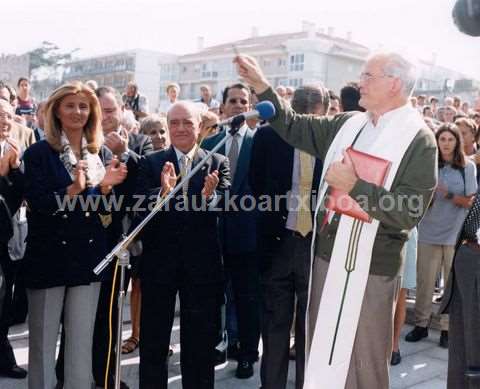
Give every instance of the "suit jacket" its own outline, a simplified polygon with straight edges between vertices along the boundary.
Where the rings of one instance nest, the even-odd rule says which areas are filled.
[[[25,256],[23,260],[26,286],[30,288],[48,288],[58,286],[67,286],[84,285],[102,279],[94,275],[92,270],[107,253],[107,234],[99,216],[107,213],[101,200],[98,208],[94,206],[83,207],[79,201],[71,207],[62,205],[61,201],[66,198],[66,189],[73,182],[59,157],[59,153],[44,140],[31,146],[24,154],[25,174],[25,195],[28,205],[27,217],[29,229]],[[111,158],[111,152],[103,146],[99,154],[105,165]],[[88,197],[94,199],[97,195],[85,190],[80,196],[84,199]]]
[[[15,122],[12,125],[11,133],[11,137],[17,141],[22,151],[24,151],[33,144],[35,143],[35,135],[33,130],[25,126]]]
[[[228,191],[227,201],[232,196],[238,196],[236,200],[231,202],[228,210],[222,213],[220,217],[220,227],[221,239],[224,251],[233,254],[238,254],[244,252],[254,252],[256,249],[256,235],[257,213],[256,209],[250,210],[242,210],[240,199],[247,196],[253,196],[248,177],[249,173],[251,156],[254,134],[255,132],[249,128],[247,128],[238,156],[236,173],[231,187]],[[218,133],[208,138],[203,141],[202,147],[207,150],[213,149],[226,135],[226,131],[223,129]],[[226,149],[224,144],[218,151],[221,155],[226,155]],[[238,210],[232,209],[234,203]],[[249,203],[245,203],[248,207]]]
[[[273,199],[277,197],[282,199],[279,203],[279,207],[271,211],[264,211],[260,213],[258,228],[259,237],[262,241],[262,247],[279,247],[287,231],[285,227],[288,215],[287,200],[287,194],[292,188],[292,176],[294,161],[294,148],[287,143],[270,127],[263,127],[256,132],[253,143],[250,173],[250,184],[256,197],[267,196]],[[310,207],[312,211],[312,223],[314,215],[314,205],[322,171],[322,162],[316,158],[311,187],[312,193]]]
[[[117,194],[121,194],[128,197],[135,193],[135,186],[137,181],[138,171],[141,159],[154,151],[152,142],[150,137],[142,134],[137,134],[129,133],[128,138],[128,158],[127,165],[128,173],[126,178],[122,184],[116,186],[115,190]],[[128,202],[126,206],[131,205]]]
[[[139,273],[142,280],[164,284],[176,284],[180,279],[186,283],[202,284],[207,283],[217,283],[223,281],[223,270],[217,224],[218,220],[218,212],[210,210],[185,210],[183,200],[178,195],[168,203],[166,208],[162,209],[146,226],[140,235],[143,245],[143,253]],[[161,187],[161,172],[166,162],[173,162],[178,176],[179,168],[175,151],[172,146],[170,149],[155,152],[147,156],[141,161],[138,185],[138,194],[145,196],[148,201],[157,196]],[[200,206],[201,190],[203,189],[205,176],[214,170],[218,170],[220,179],[217,189],[217,195],[219,199],[230,185],[230,177],[228,159],[218,154],[214,154],[211,158],[189,181],[187,198],[190,205],[194,201]],[[207,153],[200,148],[192,163],[193,169]],[[151,206],[147,201],[143,205],[145,209],[139,217],[144,217]]]
[[[24,180],[23,172],[19,169],[15,169],[10,171],[6,177],[0,177],[0,244],[7,244],[13,234],[11,218],[16,212],[20,206],[23,198]]]
[[[137,134],[129,133],[128,138],[128,159],[126,163],[128,171],[126,179],[114,188],[114,194],[118,199],[122,198],[120,204],[122,206],[112,212],[112,223],[108,228],[109,242],[109,246],[113,248],[119,240],[123,233],[122,221],[127,212],[127,209],[131,209],[136,201],[133,196],[135,193],[141,159],[154,151],[152,142],[150,137],[142,134]]]

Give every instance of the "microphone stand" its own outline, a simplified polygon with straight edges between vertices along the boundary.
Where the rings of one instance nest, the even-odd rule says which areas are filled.
[[[143,229],[148,222],[160,211],[165,204],[169,201],[182,189],[184,184],[192,177],[196,174],[212,155],[218,151],[231,137],[237,133],[245,119],[242,115],[238,115],[231,120],[230,125],[229,136],[227,135],[193,168],[191,170],[188,175],[184,177],[167,196],[162,199],[158,196],[155,206],[150,212],[127,236],[123,235],[122,239],[100,263],[94,268],[93,272],[98,276],[116,256],[119,260],[120,272],[120,283],[118,297],[118,304],[117,309],[118,313],[117,324],[115,375],[114,389],[120,389],[121,363],[121,347],[123,324],[123,308],[125,297],[124,284],[125,270],[130,267],[130,254],[128,250],[128,246]]]

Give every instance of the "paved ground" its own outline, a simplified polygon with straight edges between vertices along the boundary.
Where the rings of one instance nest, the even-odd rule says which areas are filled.
[[[433,331],[428,339],[415,344],[402,342],[401,349],[403,360],[401,364],[391,369],[391,389],[446,389],[447,351],[437,346],[439,335],[438,331]],[[256,373],[253,378],[246,380],[238,380],[234,376],[236,366],[233,361],[219,367],[216,372],[216,389],[251,389],[259,387],[258,365],[256,365]],[[28,344],[25,325],[13,328],[14,339],[13,343],[18,363],[27,368]],[[132,389],[138,388],[138,366],[139,360],[137,352],[123,358],[122,367],[122,379],[126,381]],[[176,389],[181,389],[181,378],[179,366],[179,348],[178,344],[179,334],[178,323],[175,323],[173,335],[173,342],[175,346],[175,353],[170,362],[170,370],[169,387]],[[26,380],[11,380],[0,377],[0,389],[27,389]],[[291,361],[289,369],[289,382],[288,389],[294,389],[294,365]],[[128,330],[124,334],[126,338],[129,334]],[[408,331],[411,327],[407,326],[404,331]]]
[[[430,332],[430,337],[418,343],[401,342],[401,351],[403,359],[401,364],[391,369],[391,389],[446,389],[447,351],[438,347],[439,332],[434,330]],[[256,371],[255,376],[247,380],[239,380],[234,377],[236,364],[231,361],[217,368],[216,375],[216,389],[257,389],[260,385],[258,363],[255,367]],[[22,366],[27,368],[28,352],[28,334],[26,325],[11,328],[11,337],[18,363]],[[172,336],[175,352],[170,361],[169,378],[169,388],[176,389],[181,389],[181,378],[179,362],[179,326],[177,318],[175,323]],[[128,383],[132,389],[138,388],[138,365],[139,361],[138,352],[123,357],[122,366],[122,379]],[[0,389],[27,389],[26,380],[13,380],[0,378]],[[288,389],[294,389],[294,363],[291,362],[289,368],[289,380]],[[130,326],[127,319],[124,334],[124,338],[128,337]],[[412,326],[405,326],[403,336],[410,330]],[[126,311],[128,317],[128,307]]]

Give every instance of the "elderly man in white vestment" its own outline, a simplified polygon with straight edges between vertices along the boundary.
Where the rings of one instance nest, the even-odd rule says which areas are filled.
[[[324,161],[324,172],[320,183],[312,246],[311,274],[307,323],[307,353],[304,389],[385,389],[389,387],[388,365],[392,349],[392,333],[394,304],[399,289],[404,247],[411,229],[418,224],[427,208],[437,183],[437,150],[434,136],[417,111],[409,105],[409,97],[415,85],[415,67],[399,54],[383,53],[372,56],[366,63],[360,78],[361,105],[366,109],[366,113],[346,113],[327,118],[296,114],[271,88],[259,65],[253,58],[241,55],[235,58],[239,74],[255,91],[260,100],[270,100],[276,108],[276,116],[270,123],[280,136],[294,147],[307,152]],[[390,167],[382,185],[375,185],[364,176],[360,177],[346,149],[351,146],[356,150],[390,162]],[[323,206],[332,188],[344,192],[354,199],[371,218],[369,223],[330,211]]]

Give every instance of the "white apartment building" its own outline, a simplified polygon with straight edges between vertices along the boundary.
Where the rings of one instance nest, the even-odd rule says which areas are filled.
[[[197,52],[190,54],[179,56],[172,61],[161,63],[160,83],[161,89],[160,99],[166,99],[165,88],[170,82],[177,82],[181,88],[181,98],[188,99],[199,98],[199,85],[208,84],[219,99],[223,88],[238,79],[232,60],[236,50],[242,53],[254,56],[260,63],[272,85],[297,86],[321,82],[329,88],[337,92],[348,82],[357,80],[363,64],[369,53],[369,48],[352,41],[350,34],[343,38],[335,36],[332,27],[326,31],[316,30],[313,24],[304,22],[302,31],[298,32],[258,36],[258,30],[254,28],[250,38],[219,45],[203,48],[203,39],[199,38]]]
[[[122,94],[128,82],[133,81],[138,84],[140,93],[148,97],[150,109],[153,111],[159,104],[160,88],[159,82],[160,76],[160,63],[173,61],[176,57],[169,54],[153,51],[138,49],[110,54],[72,61],[66,67],[63,77],[64,82],[76,80],[85,81],[93,79],[101,86],[111,86],[117,89]]]

